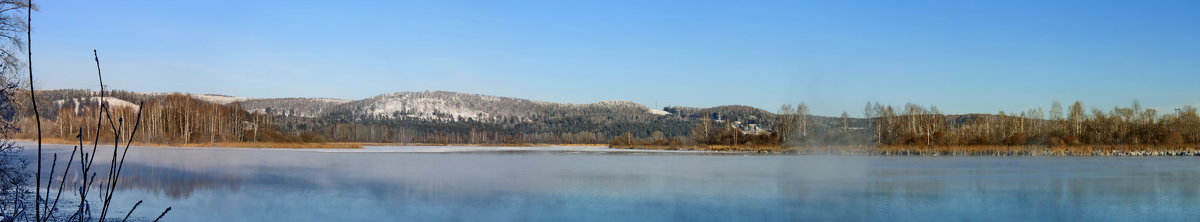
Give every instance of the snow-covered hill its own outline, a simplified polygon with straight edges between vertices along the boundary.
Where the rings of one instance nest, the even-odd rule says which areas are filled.
[[[367,118],[392,119],[400,118],[449,121],[462,120],[493,121],[506,118],[529,119],[530,111],[538,108],[537,104],[529,100],[512,98],[439,91],[428,91],[426,92],[400,92],[381,95],[348,103],[340,108],[349,114]]]
[[[400,92],[381,95],[340,105],[343,115],[350,115],[356,118],[391,119],[413,119],[447,121],[479,121],[483,122],[507,120],[527,121],[532,119],[549,115],[558,111],[572,113],[595,112],[628,112],[636,114],[654,114],[663,112],[654,112],[639,104],[628,101],[608,101],[589,104],[577,104],[542,102],[516,98],[440,91],[428,91],[424,92]]]
[[[101,101],[101,97],[91,97],[87,98],[76,98],[56,100],[52,102],[59,107],[71,107],[74,112],[78,113],[83,106],[93,106],[97,103]],[[130,107],[134,109],[138,109],[138,105],[121,99],[115,98],[103,98],[103,101],[109,104],[110,107]]]
[[[324,98],[273,98],[269,99],[248,99],[237,102],[238,105],[245,110],[252,112],[265,113],[272,115],[279,116],[307,117],[312,118],[324,116],[336,106],[351,102],[351,100]]]
[[[251,100],[251,98],[231,96],[226,95],[210,94],[186,94],[194,98],[205,101],[213,103],[222,104],[228,104],[230,103]]]
[[[649,109],[643,105],[629,101],[604,101],[586,104],[579,104],[535,101],[518,98],[440,91],[426,91],[422,92],[400,92],[384,94],[360,100],[354,100],[323,98],[255,98],[210,94],[183,94],[210,103],[233,105],[250,112],[264,113],[282,117],[317,118],[332,118],[350,120],[372,119],[377,120],[419,120],[449,122],[471,121],[486,122],[517,122],[544,121],[550,119],[573,119],[614,120],[621,119],[644,120],[672,114],[665,110]],[[89,100],[95,100],[96,93],[85,90],[49,90],[46,95],[59,106],[69,106],[78,107]],[[136,106],[131,101],[144,101],[167,96],[174,93],[150,93],[121,91],[108,98],[114,106]]]

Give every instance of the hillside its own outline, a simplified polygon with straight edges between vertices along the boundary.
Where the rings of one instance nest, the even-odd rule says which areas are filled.
[[[1182,108],[1172,115],[1158,115],[1156,110],[1133,107],[1086,113],[1080,103],[1072,104],[1073,118],[1044,119],[1036,110],[1014,114],[941,114],[934,108],[908,104],[901,109],[875,104],[865,109],[870,118],[828,117],[789,113],[779,114],[748,106],[733,105],[710,107],[667,107],[658,111],[630,101],[606,101],[584,104],[559,103],[507,97],[439,91],[389,93],[359,100],[312,98],[253,98],[206,94],[152,93],[113,91],[105,99],[116,115],[129,121],[137,111],[146,111],[141,141],[168,143],[187,142],[355,142],[468,144],[491,143],[515,144],[534,143],[561,143],[610,144],[624,147],[647,146],[666,147],[720,145],[772,146],[785,145],[859,145],[876,144],[899,145],[1103,145],[1178,144],[1197,143],[1200,139],[1200,117],[1192,106]],[[100,95],[86,90],[47,90],[39,92],[39,106],[44,125],[51,127],[48,136],[72,139],[79,126],[92,125]],[[28,102],[17,96],[21,128],[33,127]]]
[[[298,117],[305,117],[314,118],[321,117],[326,115],[340,105],[353,102],[349,100],[322,98],[270,98],[268,99],[247,99],[235,102],[241,108],[247,111],[253,112],[264,113],[275,116]]]
[[[430,142],[428,138],[436,137],[443,141],[478,142],[510,142],[529,141],[552,142],[581,141],[592,143],[604,143],[611,137],[628,132],[640,137],[648,137],[658,132],[663,136],[671,138],[688,136],[694,122],[707,117],[743,127],[753,125],[753,129],[769,130],[776,116],[764,110],[746,106],[724,106],[708,108],[674,107],[654,109],[629,101],[605,101],[583,104],[536,101],[518,98],[440,91],[390,93],[358,100],[319,98],[254,98],[209,94],[174,94],[189,97],[197,101],[272,116],[271,122],[280,132],[296,135],[306,131],[316,132],[322,136],[337,141],[390,142]],[[41,107],[45,117],[54,118],[60,109],[67,108],[78,111],[80,107],[97,102],[99,94],[85,90],[46,90],[38,93],[42,104],[56,104]],[[107,93],[109,103],[118,106],[136,107],[136,102],[161,100],[173,94],[121,91]]]

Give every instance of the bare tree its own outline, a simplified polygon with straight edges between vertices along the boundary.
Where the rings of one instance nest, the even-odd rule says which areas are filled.
[[[811,123],[809,109],[806,104],[800,103],[796,108],[797,127],[800,139],[807,140]]]
[[[1083,123],[1085,116],[1083,105],[1081,101],[1077,101],[1071,105],[1067,120],[1070,124],[1070,132],[1071,136],[1079,137],[1082,133],[1083,127]]]
[[[776,131],[780,137],[780,142],[786,143],[790,140],[795,132],[795,128],[797,127],[797,119],[796,110],[790,105],[786,104],[782,105],[777,116],[776,125]]]
[[[14,97],[19,96],[20,74],[27,67],[21,59],[27,57],[20,52],[26,52],[25,48],[29,34],[27,13],[37,8],[26,1],[2,0],[0,4],[0,220],[9,220],[23,217],[28,214],[27,187],[29,181],[26,168],[28,161],[21,159],[17,153],[21,151],[22,147],[16,145],[11,139],[18,130],[15,117],[17,110],[24,108],[14,102]],[[34,214],[41,214],[39,208]]]
[[[842,125],[841,126],[841,132],[844,134],[849,132],[850,124],[850,118],[847,112],[843,112],[840,117],[841,117],[841,121]]]

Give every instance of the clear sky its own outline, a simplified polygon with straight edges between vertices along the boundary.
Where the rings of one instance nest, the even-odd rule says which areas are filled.
[[[211,93],[253,97],[322,97],[358,99],[395,91],[445,90],[561,102],[588,103],[606,100],[630,100],[650,106],[709,106],[738,103],[776,111],[781,104],[806,102],[816,114],[837,115],[844,110],[860,117],[865,102],[934,104],[947,113],[991,113],[1049,106],[1052,101],[1081,101],[1104,110],[1139,99],[1145,105],[1165,111],[1186,105],[1200,105],[1200,1],[643,1],[157,1],[41,0],[41,11],[34,14],[35,83],[44,88],[97,88],[91,50],[99,49],[107,83],[114,88],[138,91]]]

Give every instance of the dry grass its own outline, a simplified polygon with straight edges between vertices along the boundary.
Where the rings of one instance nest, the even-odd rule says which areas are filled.
[[[1064,146],[1046,146],[1042,145],[1024,146],[987,145],[979,146],[868,146],[864,145],[783,147],[775,145],[650,145],[610,146],[612,148],[627,149],[703,151],[782,153],[852,155],[926,155],[935,156],[954,155],[1035,156],[1117,156],[1140,155],[1185,155],[1200,154],[1200,145],[1191,144],[1189,145],[1086,145]],[[476,146],[509,147],[560,146],[609,146],[605,144],[443,144],[421,143],[374,143],[352,142],[299,143],[257,142],[188,143],[190,144],[160,144],[135,142],[133,145],[155,147],[199,147],[244,148],[303,149],[360,149],[365,146]],[[78,141],[55,138],[44,138],[44,143],[77,145]]]
[[[1101,156],[1189,155],[1200,155],[1200,145],[1088,145],[1066,146],[1043,146],[1039,145],[1023,146],[990,145],[980,146],[879,146],[857,145],[784,147],[769,145],[696,145],[670,146],[653,145],[613,146],[613,148],[634,149],[669,150],[692,150],[715,151],[784,153],[847,155],[915,155],[938,156],[956,155],[964,156]]]
[[[537,144],[459,144],[427,143],[352,143],[364,146],[461,146],[484,147],[527,147],[540,146]]]
[[[872,155],[983,155],[1006,156],[1026,156],[1030,155],[1041,156],[1110,156],[1151,155],[1191,155],[1200,153],[1200,148],[1196,145],[1091,145],[1057,146],[1031,145],[1027,146],[985,145],[981,146],[836,146],[798,147],[791,149],[799,153],[813,154]]]
[[[582,147],[605,147],[609,145],[607,144],[542,144],[540,145],[549,146],[563,146]]]
[[[333,142],[329,144],[348,144],[360,146],[455,146],[478,147],[529,147],[552,146],[609,146],[606,144],[548,144],[532,143],[510,144],[482,143],[453,143],[449,144],[437,143],[378,143],[356,142]]]
[[[778,145],[617,145],[615,146],[608,146],[612,148],[625,149],[636,149],[659,150],[675,150],[698,151],[714,151],[737,152],[785,152],[788,150]]]
[[[293,149],[361,149],[364,143],[288,143],[266,142],[230,142],[208,143],[167,144],[136,142],[132,143],[137,146],[158,147],[208,147],[231,148],[270,148]],[[79,145],[77,140],[73,141],[59,138],[43,138],[43,143],[52,144]]]
[[[284,149],[360,149],[365,146],[462,146],[485,147],[524,147],[547,146],[606,146],[606,144],[451,144],[429,143],[381,143],[359,142],[342,142],[308,143],[262,142],[228,142],[206,143],[169,144],[155,143],[134,142],[133,145],[139,146],[156,147],[199,147],[222,148],[261,148]],[[50,144],[78,145],[78,141],[58,138],[44,138],[42,142]]]
[[[268,142],[222,142],[220,143],[195,143],[171,145],[167,145],[165,146],[180,147],[218,147],[241,148],[273,148],[296,149],[362,149],[361,145],[350,143],[290,143]]]

